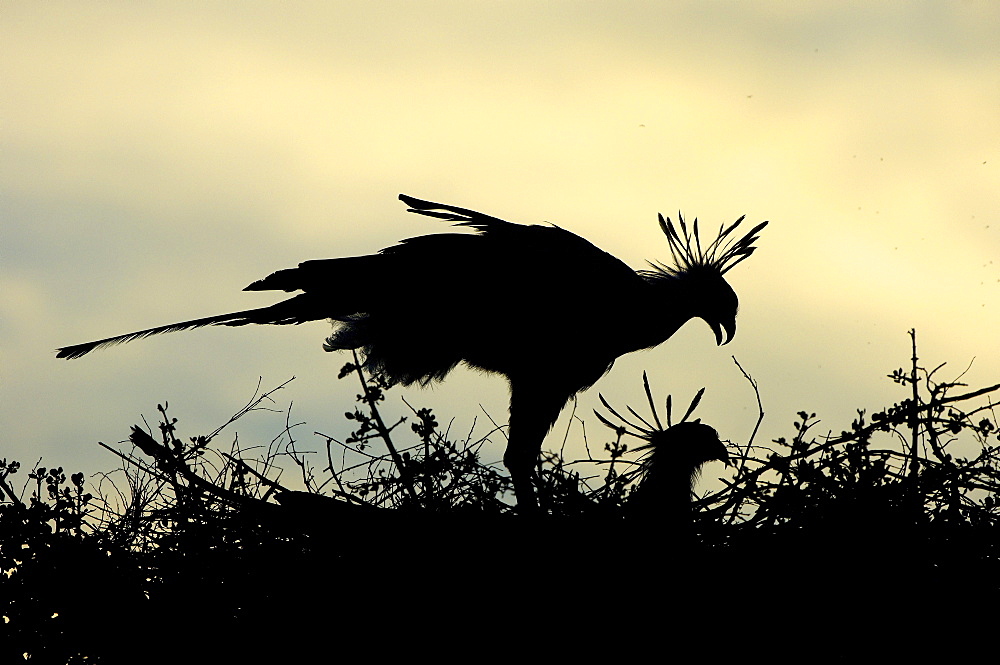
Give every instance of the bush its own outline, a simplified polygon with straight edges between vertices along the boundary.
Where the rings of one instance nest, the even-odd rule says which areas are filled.
[[[715,639],[722,623],[756,618],[782,627],[764,645],[789,645],[841,630],[840,645],[860,637],[869,621],[891,637],[866,648],[894,654],[969,643],[943,632],[941,614],[969,621],[987,616],[1000,583],[998,533],[1000,449],[994,404],[974,405],[1000,385],[956,394],[965,384],[941,381],[917,362],[915,341],[910,369],[888,375],[908,393],[905,399],[869,415],[864,411],[839,435],[816,436],[816,414],[799,411],[790,435],[765,445],[729,442],[734,473],[723,489],[695,498],[689,532],[626,517],[628,502],[651,462],[627,446],[631,437],[651,442],[672,425],[670,409],[661,422],[646,382],[650,417],[629,407],[626,419],[605,400],[608,413],[597,416],[612,432],[601,457],[570,461],[550,452],[539,467],[537,485],[545,516],[515,516],[508,475],[479,457],[488,434],[455,441],[430,410],[411,408],[414,417],[386,425],[379,408],[391,388],[350,362],[340,374],[362,386],[355,409],[344,414],[354,430],[343,442],[326,435],[324,455],[299,453],[289,413],[283,432],[254,457],[234,443],[223,451],[214,442],[227,425],[270,403],[281,386],[256,396],[216,432],[183,440],[167,405],[161,405],[158,437],[135,425],[129,452],[115,451],[123,466],[86,484],[82,475],[35,467],[20,494],[11,486],[20,464],[0,462],[0,554],[5,627],[4,662],[123,662],[217,658],[263,662],[276,653],[283,659],[391,656],[429,650],[482,649],[493,630],[504,644],[536,643],[542,626],[554,655],[565,657],[583,627],[600,623],[597,642],[616,645],[623,615],[630,618],[630,639],[670,633],[678,640]],[[299,472],[297,490],[276,481],[281,459]],[[700,391],[681,420],[686,422],[698,405]],[[663,445],[646,454],[671,457]],[[974,454],[953,454],[960,441]]]

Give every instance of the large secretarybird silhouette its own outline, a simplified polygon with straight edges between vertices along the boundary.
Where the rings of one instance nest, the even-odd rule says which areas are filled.
[[[181,322],[58,349],[57,358],[76,359],[95,349],[165,333],[212,325],[293,324],[330,318],[335,329],[323,346],[328,351],[353,349],[361,351],[366,369],[392,383],[425,385],[443,379],[459,363],[507,377],[510,390],[510,420],[504,462],[510,472],[519,506],[524,510],[537,505],[531,481],[544,438],[568,400],[597,381],[620,355],[660,345],[691,318],[701,318],[711,327],[720,346],[735,335],[738,298],[723,275],[755,250],[753,243],[766,220],[739,238],[734,233],[744,218],[720,229],[718,236],[703,245],[696,220],[690,229],[681,216],[676,224],[660,215],[658,220],[668,242],[674,265],[654,263],[639,272],[577,235],[553,225],[520,225],[466,209],[399,195],[410,211],[473,228],[478,233],[444,233],[410,238],[371,255],[306,261],[295,268],[280,270],[244,288],[250,291],[275,290],[300,293],[270,306]]]

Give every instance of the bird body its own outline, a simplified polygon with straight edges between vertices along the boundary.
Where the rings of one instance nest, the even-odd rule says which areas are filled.
[[[691,318],[702,317],[713,328],[721,345],[735,334],[736,296],[721,274],[754,250],[750,245],[763,223],[719,255],[718,244],[740,221],[702,251],[695,221],[693,237],[681,221],[682,237],[670,222],[659,218],[678,266],[653,265],[651,270],[636,271],[584,239],[557,226],[516,224],[461,208],[399,196],[411,211],[472,227],[477,233],[446,233],[412,237],[372,255],[307,261],[250,284],[245,290],[302,292],[272,306],[178,323],[59,349],[57,358],[77,358],[97,348],[163,333],[211,325],[294,324],[330,318],[335,329],[324,345],[325,350],[360,349],[367,369],[392,383],[425,385],[444,378],[459,363],[507,377],[511,393],[509,440],[504,460],[512,475],[519,504],[534,504],[530,478],[545,436],[568,400],[604,375],[620,355],[661,344]]]

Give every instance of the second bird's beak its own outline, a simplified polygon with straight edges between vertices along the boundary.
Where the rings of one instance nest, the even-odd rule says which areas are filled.
[[[715,333],[716,339],[719,346],[729,343],[735,335],[736,331],[736,325],[735,320],[728,322],[715,322],[709,323]]]

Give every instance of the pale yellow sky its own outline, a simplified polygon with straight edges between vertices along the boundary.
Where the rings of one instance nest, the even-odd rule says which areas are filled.
[[[444,225],[404,213],[398,192],[469,207],[514,221],[558,223],[641,269],[645,260],[669,258],[655,213],[697,215],[710,226],[739,217],[771,220],[755,255],[728,275],[742,302],[737,338],[721,350],[704,323],[692,322],[661,348],[621,359],[610,374],[581,399],[579,413],[588,417],[600,390],[615,403],[641,406],[641,371],[646,368],[657,393],[685,403],[701,385],[708,389],[699,414],[728,438],[745,440],[755,420],[755,401],[730,354],[759,380],[767,414],[761,440],[788,434],[796,410],[815,410],[832,430],[846,428],[856,408],[875,408],[906,397],[884,375],[909,358],[907,330],[915,326],[928,365],[947,361],[955,376],[976,358],[966,380],[976,386],[1000,381],[996,336],[1000,313],[1000,6],[993,2],[813,3],[390,2],[386,3],[44,3],[12,1],[0,13],[0,173],[2,228],[0,251],[0,456],[98,470],[115,464],[94,442],[123,439],[130,425],[168,400],[189,435],[213,429],[246,401],[262,375],[265,386],[298,376],[284,394],[306,425],[299,436],[310,447],[312,430],[346,434],[342,417],[356,391],[334,379],[342,361],[319,350],[328,327],[213,329],[146,340],[69,363],[53,360],[53,348],[141,328],[271,302],[271,295],[239,292],[249,281],[302,260],[371,252],[406,237],[445,229]],[[459,371],[433,391],[407,391],[411,403],[436,407],[465,431],[482,406],[500,421],[507,416],[503,381]],[[277,435],[284,420],[261,415],[241,427],[241,442]],[[595,307],[594,326],[614,324],[608,313]],[[591,444],[601,428],[589,417]]]

